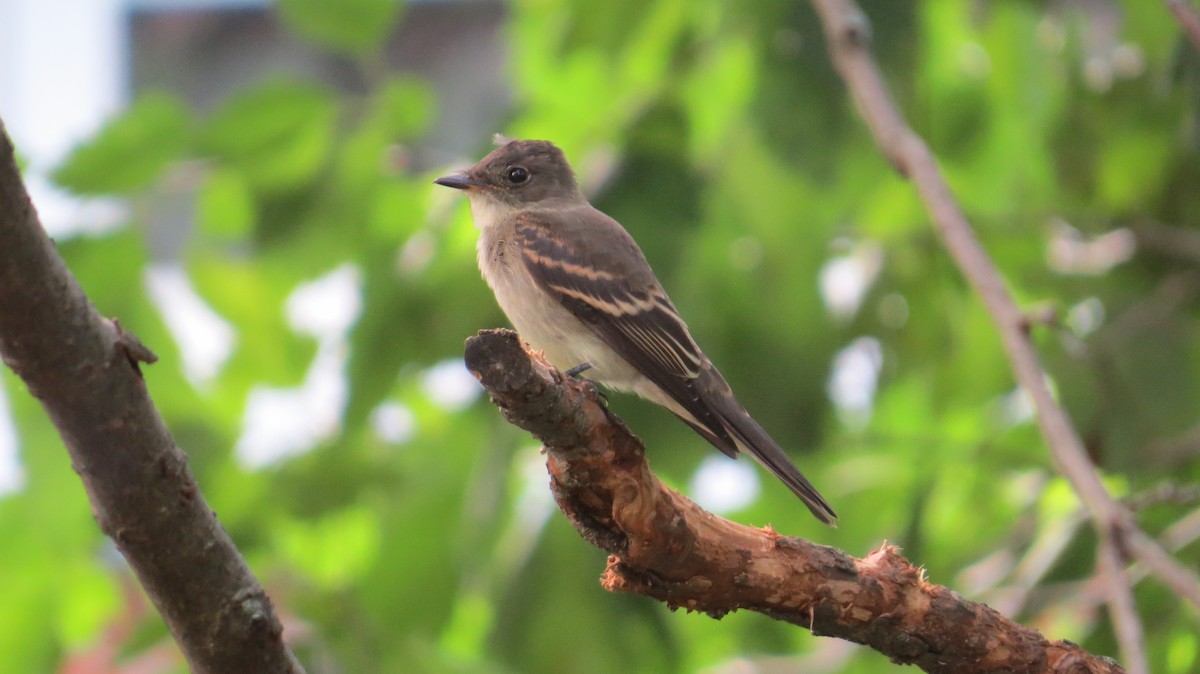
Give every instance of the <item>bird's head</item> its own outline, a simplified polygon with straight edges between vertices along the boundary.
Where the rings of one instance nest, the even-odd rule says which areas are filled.
[[[583,200],[573,172],[562,151],[549,141],[535,140],[516,140],[508,142],[494,150],[471,168],[436,179],[436,184],[464,191],[473,202],[480,200],[516,208],[544,205],[548,206]]]

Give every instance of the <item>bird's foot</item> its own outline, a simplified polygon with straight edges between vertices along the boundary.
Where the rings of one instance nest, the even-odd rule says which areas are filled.
[[[608,398],[606,393],[602,390],[591,380],[579,377],[579,375],[593,368],[591,362],[584,362],[565,371],[565,375],[570,378],[578,380],[585,391],[591,391],[595,392],[606,408],[608,404]]]
[[[581,380],[583,389],[589,392],[594,392],[601,403],[603,407],[607,408],[609,401],[608,397],[605,391],[598,386],[591,380],[585,379]]]

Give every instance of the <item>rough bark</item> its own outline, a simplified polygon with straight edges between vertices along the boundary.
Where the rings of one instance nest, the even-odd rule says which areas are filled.
[[[195,673],[222,674],[234,672],[295,673],[304,671],[282,640],[282,627],[269,600],[200,493],[185,458],[150,400],[138,363],[154,361],[153,354],[115,321],[103,318],[91,304],[42,229],[15,162],[12,144],[0,121],[0,353],[5,364],[21,377],[58,429],[85,488],[99,526],[116,543],[164,619]]]
[[[565,377],[538,356],[527,354],[515,332],[489,329],[466,341],[466,362],[508,420],[545,443],[552,491],[559,507],[585,540],[611,554],[601,582],[609,591],[638,593],[664,602],[671,607],[704,612],[716,618],[738,609],[757,611],[826,636],[833,636],[867,645],[899,663],[914,664],[929,672],[1113,673],[1122,671],[1113,661],[1090,654],[1067,641],[1052,641],[981,604],[968,601],[952,590],[933,584],[887,543],[861,560],[836,549],[718,518],[662,484],[649,470],[641,442],[604,406],[590,383]]]

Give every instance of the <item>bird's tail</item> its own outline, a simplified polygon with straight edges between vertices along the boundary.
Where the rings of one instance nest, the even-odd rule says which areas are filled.
[[[739,450],[749,454],[791,489],[803,502],[817,519],[828,525],[836,527],[837,515],[829,504],[799,470],[782,449],[756,421],[730,396],[716,396],[708,398],[709,405],[719,418],[727,433]]]
[[[791,489],[794,494],[799,497],[816,518],[828,526],[836,527],[837,515],[825,499],[798,469],[782,449],[748,413],[739,408],[731,413],[721,415],[726,427],[740,450],[749,454]]]
[[[749,454],[786,485],[799,497],[816,518],[827,525],[836,527],[837,515],[827,502],[792,462],[782,449],[736,400],[729,386],[711,363],[707,362],[699,377],[691,381],[686,392],[668,391],[657,386],[639,393],[665,406],[714,446],[735,459],[739,451]]]

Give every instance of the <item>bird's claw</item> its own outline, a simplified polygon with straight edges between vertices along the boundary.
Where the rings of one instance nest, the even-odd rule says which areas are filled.
[[[594,367],[590,362],[584,362],[565,371],[564,374],[568,377],[578,381],[585,392],[594,392],[601,401],[604,407],[607,407],[609,402],[607,394],[597,386],[594,381],[578,376]]]
[[[606,392],[601,389],[591,380],[584,379],[580,381],[585,392],[594,392],[601,402],[604,407],[608,408],[609,400]]]
[[[578,378],[579,375],[593,368],[591,362],[584,362],[565,371],[566,376],[573,378]]]

